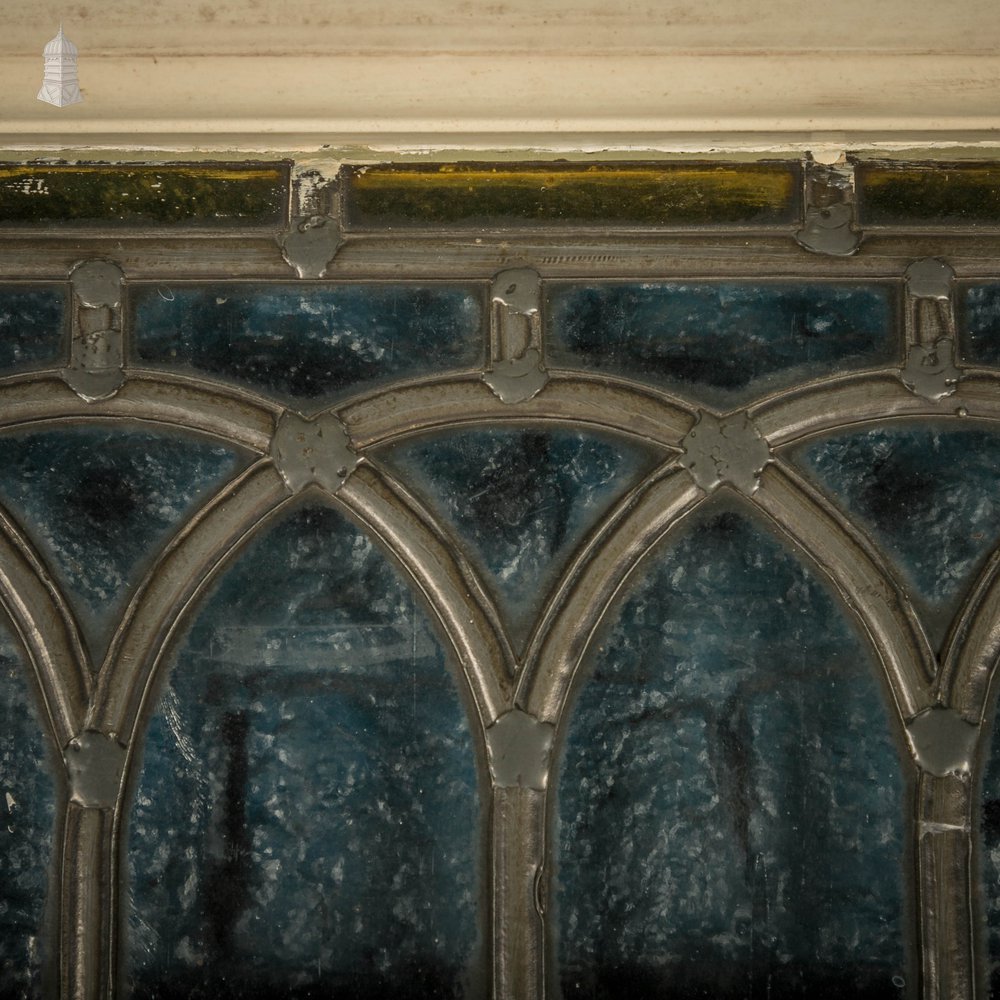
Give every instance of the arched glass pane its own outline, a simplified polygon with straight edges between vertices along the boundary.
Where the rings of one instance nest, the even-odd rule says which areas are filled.
[[[42,981],[42,934],[50,888],[55,808],[55,790],[51,770],[49,743],[43,731],[32,690],[29,685],[24,654],[5,619],[0,623],[0,813],[3,819],[0,825],[0,996],[14,1000],[34,1000],[51,994],[52,983]]]
[[[444,652],[406,584],[369,539],[327,506],[303,506],[268,528],[226,571],[199,612],[179,650],[150,729],[130,823],[131,922],[128,948],[129,984],[132,997],[462,997],[477,939],[477,809],[475,753]]]
[[[797,451],[798,459],[817,485],[843,508],[853,522],[862,526],[896,567],[935,644],[939,647],[966,591],[1000,540],[1000,434],[985,427],[956,428],[954,424],[897,422],[812,441]]]
[[[981,860],[982,898],[986,912],[986,926],[985,933],[987,946],[986,977],[988,985],[988,996],[992,998],[1000,997],[1000,735],[1000,712],[994,718],[993,731],[986,760],[981,796],[980,833],[981,837],[979,854]]]
[[[578,431],[486,429],[454,432],[392,446],[379,455],[452,531],[497,595],[516,646],[524,644],[548,593],[577,546],[619,498],[657,463],[654,453],[638,445]]]
[[[115,428],[104,425],[89,425],[0,436],[0,500],[14,515],[56,577],[77,618],[95,659],[102,657],[109,639],[142,576],[169,539],[200,504],[235,476],[246,459],[241,452],[221,444],[182,433]]]
[[[569,728],[559,784],[558,919],[563,997],[749,997],[893,997],[905,979],[902,918],[903,782],[871,654],[813,571],[742,513],[714,505],[671,536],[641,568],[640,578],[591,656],[592,675],[582,688]]]

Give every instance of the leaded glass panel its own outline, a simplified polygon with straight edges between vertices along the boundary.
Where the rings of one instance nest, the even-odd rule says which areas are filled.
[[[0,902],[0,991],[19,1000],[343,995],[535,1000],[611,995],[969,997],[989,994],[997,958],[997,751],[987,746],[1000,684],[1000,518],[994,499],[1000,462],[1000,256],[993,161],[925,162],[857,153],[824,165],[807,156],[537,160],[385,156],[355,149],[261,162],[10,162],[0,167],[0,593],[9,620],[2,771],[9,839]]]

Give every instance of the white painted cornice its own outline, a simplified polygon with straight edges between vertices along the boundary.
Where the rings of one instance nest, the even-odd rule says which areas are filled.
[[[133,0],[15,5],[7,0],[0,52],[0,146],[37,150],[80,147],[303,148],[351,144],[528,148],[757,148],[763,134],[790,146],[824,143],[869,146],[909,132],[918,144],[1000,142],[1000,7],[995,0],[969,0],[953,6],[900,0],[843,0],[835,6],[818,0],[622,3],[539,0],[443,3],[438,0],[372,0],[332,4],[327,0],[163,0],[154,4]],[[35,100],[42,76],[42,48],[61,21],[78,48],[83,103],[67,108],[51,108]]]

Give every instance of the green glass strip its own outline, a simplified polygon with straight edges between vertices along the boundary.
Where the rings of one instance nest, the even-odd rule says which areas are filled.
[[[857,172],[861,226],[930,226],[935,228],[957,224],[1000,227],[1000,163],[960,164],[889,165],[868,163],[859,165]]]
[[[346,205],[349,224],[362,228],[380,229],[398,226],[446,225],[473,226],[540,224],[621,224],[633,226],[788,226],[798,221],[800,180],[798,164],[781,162],[760,164],[568,165],[445,164],[413,166],[354,167],[346,172]]]
[[[279,163],[217,164],[111,166],[104,164],[55,166],[0,165],[0,224],[34,224],[69,223],[212,227],[217,225],[256,227],[282,226],[287,215],[289,165]]]

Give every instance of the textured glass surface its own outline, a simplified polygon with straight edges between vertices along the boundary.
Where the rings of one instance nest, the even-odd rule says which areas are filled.
[[[0,224],[40,224],[155,225],[280,227],[287,213],[289,167],[284,164],[216,164],[129,165],[87,164],[60,166],[38,165],[0,165]]]
[[[358,285],[350,286],[229,284],[208,286],[139,286],[132,294],[137,359],[142,364],[185,369],[232,380],[292,400],[319,405],[348,392],[397,379],[477,367],[483,358],[480,295],[462,287],[430,285]]]
[[[750,997],[875,998],[898,997],[905,978],[902,953],[903,787],[873,658],[813,572],[741,513],[714,506],[688,523],[641,568],[638,581],[592,656],[593,674],[582,688],[568,734],[559,787],[559,923],[563,997],[679,997],[743,1000]]]
[[[995,366],[1000,364],[1000,284],[987,284],[971,287],[965,290],[964,301],[964,321],[959,333],[963,359],[975,364]]]
[[[425,166],[399,165],[366,166],[345,171],[347,219],[360,228],[442,225],[470,226],[551,224],[643,225],[660,226],[701,225],[790,225],[798,220],[800,169],[797,163],[740,164],[604,164],[600,165],[451,163]]]
[[[34,367],[54,367],[63,359],[65,296],[63,290],[50,286],[16,286],[0,285],[0,375]]]
[[[478,888],[476,874],[477,819],[475,754],[442,649],[397,573],[370,541],[329,508],[299,508],[270,528],[225,572],[181,646],[150,730],[130,826],[131,931],[129,945],[131,994],[136,998],[377,997],[457,997],[476,943]]]
[[[61,585],[76,614],[93,656],[99,659],[139,580],[167,540],[203,500],[234,476],[243,460],[231,449],[202,439],[175,433],[113,430],[104,424],[0,436],[0,500],[15,517]]]
[[[884,286],[757,284],[656,284],[611,283],[598,285],[561,285],[549,292],[550,335],[548,356],[552,366],[595,369],[647,381],[708,402],[729,405],[809,377],[884,364],[896,356],[896,342],[892,327],[892,291]]]
[[[1000,434],[986,429],[954,429],[954,425],[895,423],[826,439],[802,447],[798,459],[818,484],[850,515],[853,522],[863,527],[898,570],[907,591],[915,601],[933,642],[940,644],[963,596],[1000,539]]]
[[[994,718],[993,728],[983,780],[981,804],[980,828],[981,842],[980,854],[982,885],[982,899],[986,910],[987,978],[989,986],[988,995],[992,998],[1000,997],[1000,712]]]
[[[1000,223],[1000,163],[907,164],[885,164],[860,164],[856,173],[861,226],[882,225],[936,227],[957,224],[987,225],[994,227]]]
[[[8,1000],[40,999],[45,995],[40,979],[41,950],[40,933],[43,927],[50,878],[49,871],[53,851],[54,797],[47,740],[43,736],[21,648],[13,639],[6,619],[0,625],[0,814],[3,818],[0,827],[0,996]]]
[[[487,573],[518,646],[526,639],[548,592],[570,555],[599,519],[657,460],[648,452],[625,442],[568,430],[479,430],[455,432],[393,446],[379,455],[458,536],[463,549],[474,557],[480,570]]]

